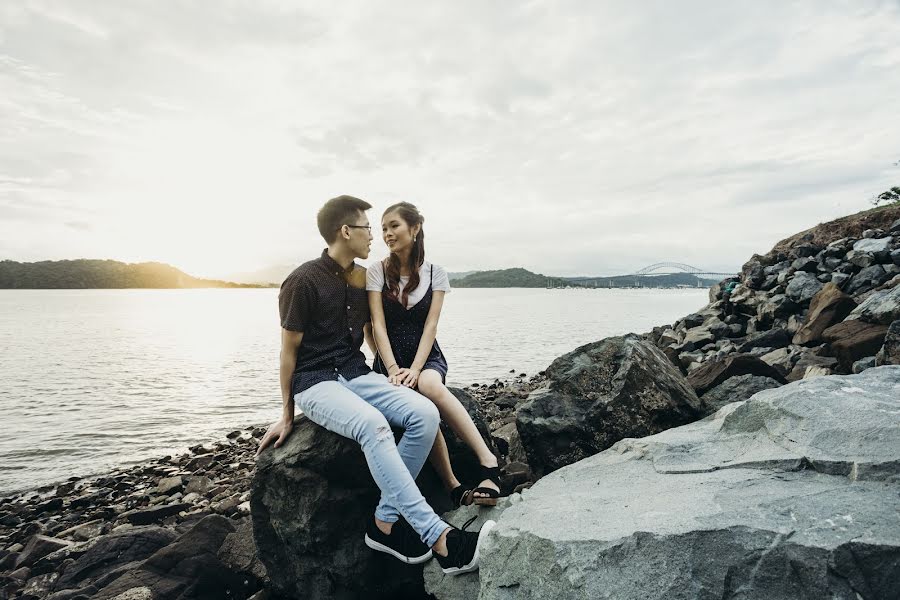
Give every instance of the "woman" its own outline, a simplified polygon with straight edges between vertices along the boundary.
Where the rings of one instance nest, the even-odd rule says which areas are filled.
[[[445,440],[439,431],[430,460],[447,488],[455,505],[471,504],[495,505],[499,496],[499,470],[497,460],[482,438],[467,411],[445,386],[448,365],[436,340],[437,326],[445,295],[450,290],[449,279],[444,269],[425,261],[423,218],[414,205],[402,202],[387,208],[382,219],[382,236],[391,253],[386,259],[367,268],[367,283],[374,338],[377,349],[374,370],[386,375],[392,383],[413,388],[429,398],[438,408],[442,419],[475,453],[481,466],[481,482],[475,490],[466,491],[452,472]]]

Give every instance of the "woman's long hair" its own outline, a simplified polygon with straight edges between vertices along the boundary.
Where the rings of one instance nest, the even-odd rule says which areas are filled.
[[[391,252],[385,262],[385,273],[389,296],[400,302],[406,308],[410,293],[416,289],[420,282],[419,269],[424,262],[425,254],[424,240],[423,217],[419,212],[416,206],[407,202],[400,202],[387,208],[383,215],[396,211],[404,222],[412,229],[416,224],[421,227],[416,235],[410,252],[407,266],[409,273],[409,280],[403,291],[402,298],[399,289],[400,285],[401,267],[400,259],[396,253]]]

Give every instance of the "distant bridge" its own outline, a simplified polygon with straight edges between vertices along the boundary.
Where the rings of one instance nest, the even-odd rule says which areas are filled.
[[[638,271],[626,276],[645,275],[653,276],[666,275],[670,275],[682,273],[686,273],[696,275],[708,275],[725,276],[734,275],[737,273],[728,273],[714,272],[682,263],[668,262],[660,262],[648,266]],[[668,269],[669,271],[663,272],[658,272],[662,269]],[[671,271],[673,269],[677,269],[677,271]]]
[[[630,277],[658,277],[664,275],[679,275],[683,274],[696,275],[699,283],[700,276],[709,275],[719,277],[727,277],[738,273],[719,273],[707,269],[703,269],[682,263],[666,262],[661,263],[655,263],[633,273],[626,275],[611,275],[603,277],[568,277],[565,279],[578,283],[585,283],[602,279],[606,280],[613,279],[624,279]]]

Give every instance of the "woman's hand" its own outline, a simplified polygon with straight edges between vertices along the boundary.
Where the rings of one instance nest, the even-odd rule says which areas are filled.
[[[418,379],[421,373],[421,370],[413,368],[403,369],[401,371],[402,375],[401,384],[405,386],[410,388],[415,389],[417,385]]]
[[[394,363],[388,370],[388,380],[391,384],[400,386],[403,378],[403,374],[407,369],[402,369]]]

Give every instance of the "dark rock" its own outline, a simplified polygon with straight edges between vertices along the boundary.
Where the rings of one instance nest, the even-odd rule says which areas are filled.
[[[493,436],[503,441],[506,446],[506,452],[501,453],[506,457],[509,462],[514,462],[527,463],[527,456],[522,446],[520,437],[514,421],[505,425],[494,431]]]
[[[699,369],[688,376],[687,381],[700,396],[732,377],[749,374],[771,378],[780,382],[784,381],[782,375],[774,368],[756,357],[746,354],[738,354],[704,364]]]
[[[185,503],[177,503],[177,504],[158,506],[150,508],[131,511],[122,514],[122,516],[134,525],[147,525],[161,521],[167,517],[178,514],[180,512],[190,509],[192,505]]]
[[[537,477],[603,450],[622,438],[645,435],[696,419],[704,412],[704,406],[679,373],[656,347],[633,334],[622,337],[608,338],[579,348],[555,360],[547,370],[548,383],[530,394],[529,399],[517,409],[516,425],[531,468]]]
[[[421,567],[406,565],[382,553],[371,552],[363,543],[363,536],[380,495],[367,468],[363,453],[356,442],[327,431],[300,415],[295,421],[293,433],[281,448],[267,450],[259,456],[251,492],[251,512],[254,535],[260,559],[266,568],[274,591],[285,596],[315,600],[334,598],[389,598],[422,595]]]
[[[889,327],[885,337],[883,346],[876,356],[876,366],[889,365],[900,365],[900,320],[895,320]]]
[[[859,359],[874,355],[878,352],[884,342],[887,326],[880,324],[870,324],[858,319],[843,322],[826,329],[823,333],[823,338],[830,343],[831,352],[838,360],[837,370],[842,373],[850,373],[853,363]]]
[[[94,597],[98,600],[109,600],[134,588],[149,588],[155,600],[174,600],[182,598],[243,598],[249,595],[243,583],[243,575],[228,568],[218,559],[217,554],[227,535],[235,530],[230,519],[215,515],[205,518],[171,544],[158,551],[142,563],[140,567],[124,574],[107,585]]]
[[[848,274],[837,272],[833,272],[831,278],[831,282],[841,288],[845,287],[846,284],[852,277]]]
[[[857,319],[872,323],[889,324],[900,318],[900,285],[889,290],[877,291],[873,293],[851,312],[847,318],[848,320]]]
[[[822,248],[811,244],[802,244],[794,247],[794,254],[798,257],[811,257],[815,256],[819,253]]]
[[[815,276],[809,273],[803,272],[797,272],[793,277],[787,287],[785,292],[788,297],[799,304],[804,304],[810,301],[815,294],[822,288],[823,284],[817,280]]]
[[[804,378],[808,369],[816,367],[822,367],[828,369],[833,369],[837,364],[837,359],[833,357],[820,355],[824,351],[830,351],[829,347],[824,345],[814,349],[804,349],[795,364],[791,372],[787,375],[786,380],[792,382],[800,380]]]
[[[758,392],[768,389],[780,387],[781,383],[773,378],[748,374],[730,378],[707,392],[701,398],[709,405],[708,414],[714,413],[727,404],[746,400]]]
[[[233,571],[255,579],[253,587],[258,587],[266,577],[265,567],[259,560],[253,536],[252,524],[249,517],[245,517],[234,523],[235,531],[227,535],[218,551],[218,559],[228,568]]]
[[[750,335],[747,340],[738,346],[738,352],[745,353],[755,348],[765,348],[774,349],[786,347],[791,343],[791,338],[786,330],[778,328]]]
[[[887,273],[881,265],[873,265],[873,266],[865,268],[855,275],[852,278],[846,285],[845,290],[848,294],[857,295],[876,287],[885,281],[889,278]]]
[[[792,263],[791,268],[795,271],[802,271],[811,273],[815,273],[817,271],[818,263],[813,257],[806,257],[804,258],[798,258]]]
[[[876,366],[876,359],[873,355],[857,361],[853,363],[852,368],[852,374],[858,374],[868,369]]]
[[[82,586],[95,580],[104,574],[124,565],[144,560],[162,548],[173,542],[177,536],[173,531],[157,526],[137,527],[126,531],[114,532],[99,539],[71,565],[66,568],[58,583],[57,589]]]
[[[681,320],[685,327],[689,329],[700,326],[705,320],[704,315],[695,313],[688,315]]]
[[[854,250],[848,252],[845,258],[851,264],[860,269],[868,268],[877,262],[875,256],[869,252]]]
[[[900,248],[897,249],[892,251],[889,256],[892,263],[893,264],[897,266],[900,266]]]
[[[856,302],[848,295],[841,292],[838,286],[832,283],[827,283],[811,300],[810,307],[802,326],[793,337],[793,344],[804,345],[820,342],[824,330],[846,318],[856,306]]]
[[[24,548],[18,557],[14,567],[18,568],[24,566],[30,566],[43,557],[62,548],[72,545],[72,542],[41,535],[33,535],[28,541]]]

